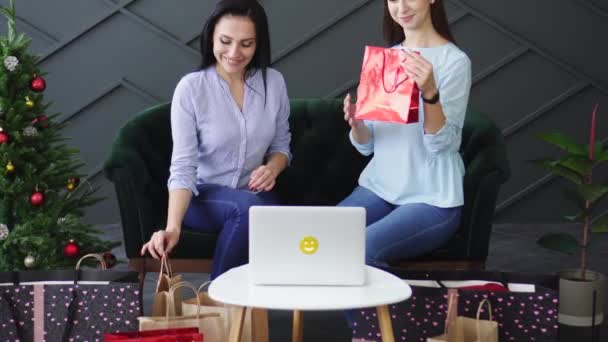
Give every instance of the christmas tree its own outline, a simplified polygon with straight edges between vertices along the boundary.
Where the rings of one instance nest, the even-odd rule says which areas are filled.
[[[103,241],[98,236],[101,232],[82,221],[83,209],[97,202],[94,189],[78,171],[84,164],[77,159],[78,150],[67,146],[59,131],[65,126],[53,120],[60,114],[48,114],[49,105],[45,103],[43,93],[47,85],[37,65],[38,58],[28,53],[30,39],[22,34],[16,34],[14,2],[10,0],[9,7],[0,7],[8,23],[8,34],[0,38],[0,233],[0,271],[31,269],[54,269],[74,266],[80,256],[89,253],[101,253],[108,252],[119,243]],[[106,253],[110,260],[113,255]]]

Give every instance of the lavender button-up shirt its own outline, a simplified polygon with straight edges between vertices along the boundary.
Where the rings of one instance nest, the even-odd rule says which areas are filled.
[[[289,145],[291,138],[288,120],[290,109],[286,87],[282,74],[268,67],[265,93],[261,71],[254,72],[246,81],[242,112],[232,96],[227,82],[218,75],[214,66],[188,74],[182,78],[175,89],[171,109],[171,117],[173,149],[168,186],[169,191],[182,188],[191,190],[194,195],[198,195],[197,186],[206,183],[218,184],[234,188],[243,188],[247,186],[252,171],[264,163],[265,157],[273,153],[283,153],[291,160]]]

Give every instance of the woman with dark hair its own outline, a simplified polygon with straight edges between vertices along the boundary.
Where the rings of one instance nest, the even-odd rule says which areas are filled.
[[[405,60],[402,65],[408,77],[414,80],[421,93],[418,123],[402,124],[373,121],[362,121],[355,118],[355,105],[351,103],[350,94],[344,100],[344,118],[351,127],[350,138],[353,145],[364,155],[374,155],[360,176],[358,187],[338,205],[345,206],[364,206],[367,210],[366,249],[367,264],[384,265],[391,261],[419,256],[432,251],[448,241],[458,228],[463,204],[463,187],[464,165],[459,153],[462,131],[471,85],[471,63],[467,55],[456,46],[450,33],[442,0],[385,0],[384,11],[384,37],[389,47],[401,50]]]
[[[266,13],[256,0],[221,0],[205,24],[200,38],[202,59],[200,69],[183,77],[175,89],[171,109],[171,125],[173,141],[173,150],[168,183],[169,199],[167,225],[165,229],[155,232],[141,250],[142,255],[148,252],[157,259],[169,253],[178,242],[182,223],[198,231],[220,232],[213,259],[211,280],[231,268],[247,263],[248,253],[248,210],[250,206],[278,204],[278,199],[272,191],[277,177],[288,164],[290,158],[289,101],[284,80],[281,74],[270,67],[270,41]]]

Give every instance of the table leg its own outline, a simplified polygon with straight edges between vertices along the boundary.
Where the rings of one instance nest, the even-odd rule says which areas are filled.
[[[268,310],[255,308],[256,309],[251,309],[252,321],[252,342],[269,342],[268,315]]]
[[[240,342],[245,315],[247,307],[235,307],[235,312],[234,319],[231,323],[228,342]]]
[[[298,310],[294,310],[293,313],[292,339],[292,342],[301,342],[303,338],[303,316],[302,312]]]
[[[377,306],[377,314],[379,322],[381,335],[382,337],[382,342],[394,342],[394,335],[392,327],[391,318],[389,312],[388,305]]]

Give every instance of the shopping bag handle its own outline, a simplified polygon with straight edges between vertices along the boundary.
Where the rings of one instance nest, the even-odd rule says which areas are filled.
[[[192,289],[195,294],[197,301],[197,312],[196,317],[198,322],[200,319],[200,311],[201,303],[199,295],[199,290],[198,290],[189,282],[185,281],[181,281],[171,286],[168,292],[169,293],[169,297],[173,302],[174,298],[174,293],[178,288],[185,287]],[[169,309],[170,305],[166,305],[166,316],[165,316],[167,323],[169,319]],[[172,306],[175,303],[171,303]]]
[[[164,270],[166,273],[169,277],[173,277],[173,274],[170,262],[168,260],[167,254],[166,254],[162,256],[161,261],[160,269],[159,271],[162,276]]]
[[[63,332],[62,341],[66,342],[69,341],[70,335],[73,328],[73,318],[76,312],[76,293],[77,291],[75,287],[72,292],[72,297],[68,306],[67,312],[68,320]],[[74,285],[77,285],[80,278],[80,266],[82,262],[86,259],[93,258],[99,261],[101,265],[102,270],[107,270],[107,266],[105,261],[101,255],[93,253],[85,255],[79,259],[75,267]]]
[[[101,255],[93,253],[89,254],[87,254],[83,256],[83,257],[79,259],[75,267],[76,271],[80,269],[80,266],[83,260],[91,258],[97,259],[100,262],[102,270],[107,270],[107,265],[105,261]]]
[[[22,327],[19,323],[18,311],[15,308],[15,304],[11,298],[10,298],[8,293],[4,292],[3,291],[0,295],[0,304],[3,300],[8,306],[9,312],[10,312],[15,325],[15,331],[17,335],[16,337],[21,340],[24,340],[23,336],[24,336],[23,328]]]
[[[157,282],[156,291],[154,292],[158,292],[160,285],[161,280],[164,274],[165,275],[166,274],[169,278],[173,278],[173,273],[169,262],[168,261],[166,254],[162,256],[160,263],[159,276]]]
[[[387,59],[386,52],[387,49],[383,49],[385,50],[382,50],[383,55],[382,76],[382,83],[384,90],[388,93],[392,93],[396,91],[398,87],[406,81],[407,81],[409,77],[405,73],[402,66],[400,65],[395,74],[395,78],[393,84],[393,88],[389,90],[387,89],[385,79],[386,57]],[[399,81],[398,80],[399,75],[399,71],[403,71],[405,77],[403,80]]]
[[[198,289],[198,293],[200,293],[203,288],[204,287],[211,284],[213,282],[210,280],[208,281],[207,281],[200,285]]]
[[[480,321],[480,317],[482,308],[484,304],[487,304],[488,308],[489,320],[492,321],[492,307],[490,301],[486,298],[484,298],[479,304],[476,316],[477,339],[479,342],[481,334]]]
[[[457,314],[457,307],[456,303],[458,298],[458,291],[455,289],[448,289],[448,306],[446,310],[446,317],[444,327],[444,334],[447,334],[449,325],[454,319],[454,315]]]

